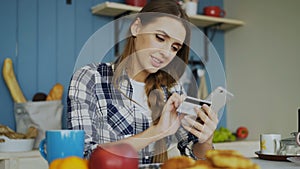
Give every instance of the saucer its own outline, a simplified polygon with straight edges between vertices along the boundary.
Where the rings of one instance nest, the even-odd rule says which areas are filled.
[[[275,161],[288,161],[288,159],[286,158],[293,157],[297,157],[299,160],[300,156],[294,155],[285,155],[269,154],[262,154],[261,151],[256,151],[255,154],[257,154],[260,159],[270,160]]]

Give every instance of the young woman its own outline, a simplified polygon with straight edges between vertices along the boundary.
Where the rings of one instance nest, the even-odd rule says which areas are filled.
[[[176,110],[183,100],[184,96],[183,88],[177,82],[183,73],[188,60],[189,52],[190,30],[188,24],[188,17],[175,0],[152,0],[143,8],[131,24],[129,31],[130,35],[127,40],[123,53],[114,63],[107,63],[91,64],[83,67],[75,72],[70,83],[68,97],[68,128],[85,130],[85,157],[88,158],[93,149],[104,144],[113,144],[124,142],[133,146],[140,153],[140,162],[145,163],[162,162],[167,159],[166,152],[168,146],[175,135],[178,142],[192,136],[197,138],[198,141],[193,145],[193,152],[197,158],[203,158],[206,151],[212,148],[212,135],[217,126],[218,120],[215,113],[210,111],[210,108],[205,104],[201,109],[194,108],[199,120],[195,119],[177,112]]]

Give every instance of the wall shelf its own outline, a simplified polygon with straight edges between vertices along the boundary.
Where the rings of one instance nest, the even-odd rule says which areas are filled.
[[[244,25],[244,22],[239,20],[234,19],[222,18],[208,16],[202,15],[191,15],[190,18],[191,23],[192,23],[197,26],[203,28],[215,26],[215,25],[219,25],[218,29],[223,30],[229,30]],[[140,11],[142,7],[137,7],[124,4],[120,3],[110,2],[106,1],[106,2],[96,5],[92,7],[92,13],[98,15],[111,16],[113,17],[120,16],[125,13],[128,14],[136,13]]]

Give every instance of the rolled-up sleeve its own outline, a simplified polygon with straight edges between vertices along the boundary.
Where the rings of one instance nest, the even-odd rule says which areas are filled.
[[[70,82],[67,101],[68,107],[68,119],[67,128],[72,129],[85,130],[85,157],[88,157],[93,149],[97,146],[97,141],[92,139],[97,138],[92,136],[96,134],[93,130],[93,125],[92,121],[93,117],[97,110],[97,104],[95,92],[95,73],[89,69],[83,68],[74,73]]]

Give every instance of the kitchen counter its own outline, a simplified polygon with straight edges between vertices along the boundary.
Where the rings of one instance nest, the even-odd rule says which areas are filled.
[[[260,145],[259,141],[250,141],[246,140],[244,141],[236,141],[232,142],[216,143],[214,145],[215,149],[228,149],[235,150],[239,152],[246,157],[250,158],[251,157],[257,157],[257,154],[256,156],[255,151],[259,151],[260,149]]]
[[[34,151],[20,152],[1,152],[0,155],[0,169],[48,169],[48,166],[47,161],[42,158],[38,150],[32,150]]]

